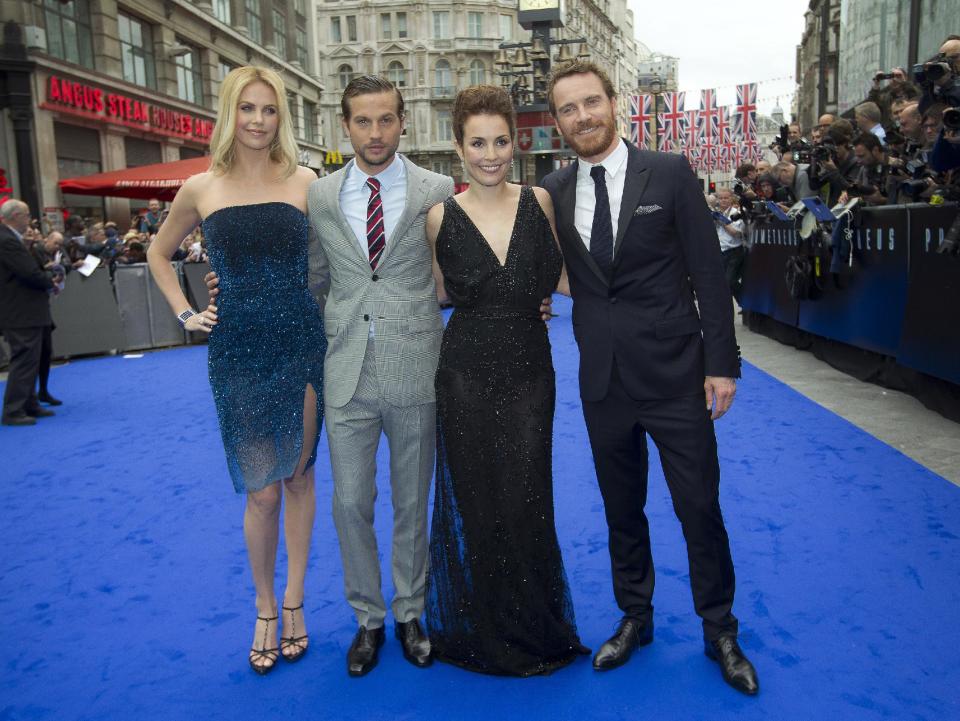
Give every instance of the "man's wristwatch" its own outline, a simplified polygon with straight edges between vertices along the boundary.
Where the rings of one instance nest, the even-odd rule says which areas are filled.
[[[191,309],[187,309],[177,316],[181,326],[185,326],[185,323],[192,317],[198,314]]]

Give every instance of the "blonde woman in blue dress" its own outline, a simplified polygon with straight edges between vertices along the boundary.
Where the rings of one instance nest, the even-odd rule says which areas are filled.
[[[303,657],[308,644],[303,611],[303,588],[315,511],[314,464],[322,412],[322,373],[326,343],[320,310],[307,285],[308,221],[306,215],[308,185],[317,178],[311,170],[297,166],[297,149],[283,82],[275,72],[257,66],[233,69],[222,82],[217,122],[211,141],[211,170],[190,178],[180,190],[148,254],[151,273],[186,330],[209,333],[208,368],[230,475],[236,491],[247,495],[244,530],[255,589],[257,618],[248,663],[260,675],[272,670],[281,655],[290,662]],[[221,280],[216,302],[199,313],[191,309],[169,262],[181,240],[201,223],[212,267]],[[281,504],[284,509],[285,540],[288,557],[287,580],[282,602],[282,629],[278,645],[278,606],[274,583]]]

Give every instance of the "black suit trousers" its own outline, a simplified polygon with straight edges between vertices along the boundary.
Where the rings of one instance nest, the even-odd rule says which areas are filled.
[[[703,394],[670,399],[636,401],[625,392],[615,361],[607,397],[599,401],[582,403],[607,521],[615,598],[624,615],[645,622],[651,620],[654,573],[647,518],[644,511],[647,495],[648,461],[646,434],[650,435],[658,450],[676,515],[680,520],[687,547],[690,578],[696,612],[702,617],[705,638],[713,639],[722,634],[737,634],[737,621],[731,611],[734,597],[735,579],[728,538],[719,506],[719,470],[716,437]]]
[[[4,418],[23,414],[39,407],[38,400],[34,389],[37,379],[43,342],[44,326],[21,328],[5,328],[2,332],[10,347],[11,354],[2,413]]]

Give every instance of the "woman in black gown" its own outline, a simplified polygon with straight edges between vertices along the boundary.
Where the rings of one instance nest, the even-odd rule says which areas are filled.
[[[454,120],[457,148],[472,183],[467,191],[431,209],[427,222],[428,236],[435,250],[435,275],[455,309],[445,331],[437,375],[438,455],[427,596],[427,621],[435,658],[484,673],[525,676],[548,673],[589,652],[580,643],[554,525],[551,459],[555,388],[549,341],[540,310],[541,300],[559,287],[566,291],[563,264],[552,226],[553,209],[546,191],[505,183],[512,162],[514,117],[510,97],[500,88],[481,86],[462,90],[455,103]]]

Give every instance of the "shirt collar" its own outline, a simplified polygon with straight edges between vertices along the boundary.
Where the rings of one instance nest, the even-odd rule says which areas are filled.
[[[22,242],[23,238],[23,235],[15,229],[12,225],[4,224],[9,230],[13,232],[19,242]]]
[[[381,192],[389,191],[393,184],[404,177],[406,170],[400,154],[395,154],[394,158],[389,166],[376,175],[371,176],[363,172],[357,165],[355,159],[352,163],[350,170],[349,180],[356,187],[362,188],[365,185],[368,178],[373,177],[380,181],[381,187]]]
[[[585,177],[589,178],[591,170],[595,165],[602,165],[611,177],[616,176],[626,164],[628,157],[628,151],[625,142],[621,139],[617,146],[609,156],[599,163],[591,163],[579,158],[579,167],[578,174],[581,178]]]

